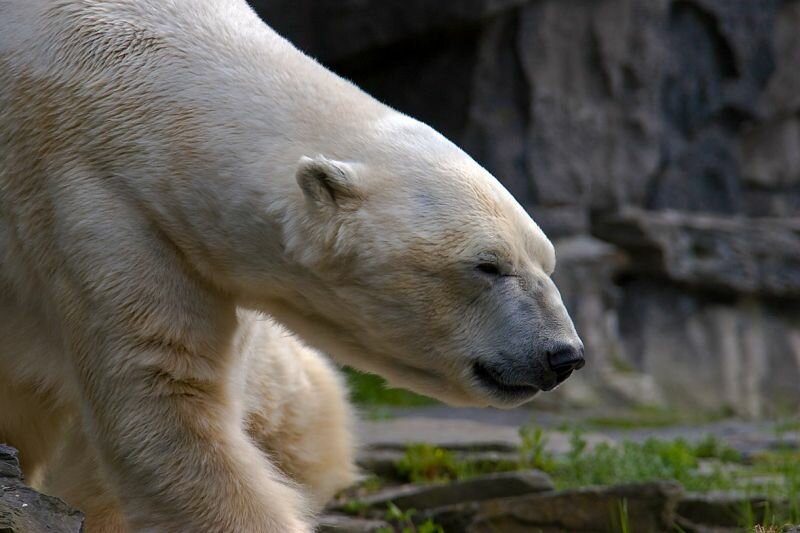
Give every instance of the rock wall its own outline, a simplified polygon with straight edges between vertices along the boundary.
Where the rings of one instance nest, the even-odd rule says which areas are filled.
[[[559,250],[558,280],[586,344],[591,370],[583,373],[583,386],[565,386],[562,393],[586,401],[641,401],[756,415],[796,408],[800,395],[800,0],[448,0],[251,0],[262,18],[308,53],[385,102],[436,127],[470,153],[506,185],[556,243]]]

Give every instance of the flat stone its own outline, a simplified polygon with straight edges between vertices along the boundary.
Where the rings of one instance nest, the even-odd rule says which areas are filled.
[[[357,466],[361,469],[383,478],[397,478],[396,463],[405,456],[404,452],[400,449],[365,449],[359,453],[357,460]]]
[[[671,531],[677,505],[682,493],[681,486],[674,482],[656,482],[606,487],[593,487],[490,500],[457,505],[433,510],[422,514],[419,518],[431,518],[449,532],[482,533],[487,532],[519,533],[538,531],[545,533],[565,532],[620,532],[621,514],[627,514],[628,531],[641,532]]]
[[[529,422],[531,415],[529,410],[523,419],[514,418],[506,424],[491,424],[480,421],[457,417],[462,416],[491,417],[494,413],[488,410],[488,414],[477,411],[467,410],[449,407],[438,407],[434,412],[429,409],[419,409],[419,415],[398,417],[390,420],[374,421],[364,421],[359,426],[359,441],[368,449],[395,450],[404,451],[408,445],[422,442],[458,453],[462,452],[495,451],[499,453],[511,453],[518,450],[523,441],[519,435],[519,428]],[[544,445],[545,452],[561,456],[571,450],[571,433],[557,430],[549,430]],[[613,444],[614,440],[596,432],[588,432],[583,435],[589,449],[601,443]],[[499,416],[503,416],[503,411],[498,411]]]
[[[456,442],[448,442],[444,441],[436,444],[437,447],[458,453],[516,453],[519,447],[507,442],[478,441]],[[376,451],[395,451],[405,452],[408,443],[386,443],[373,445],[370,449]]]
[[[501,453],[511,453],[519,449],[522,442],[519,433],[519,428],[526,423],[519,420],[512,420],[507,424],[492,424],[474,420],[458,418],[463,410],[455,408],[441,407],[428,415],[426,410],[421,410],[414,416],[404,416],[382,421],[362,421],[359,430],[359,439],[367,449],[404,451],[408,445],[422,442],[458,453],[463,452],[494,451]],[[558,455],[566,454],[571,448],[571,433],[555,430],[547,431],[547,437],[544,447],[546,452]],[[589,432],[583,435],[590,450],[599,443],[613,443],[613,440],[599,433]],[[530,421],[530,412],[526,412],[524,421]]]
[[[0,533],[30,533],[44,531],[55,533],[77,533],[83,530],[83,515],[57,498],[41,494],[26,486],[22,479],[16,450],[0,443]]]
[[[516,447],[521,443],[517,426],[504,426],[460,419],[445,419],[422,417],[402,417],[386,421],[368,422],[362,423],[360,429],[360,441],[366,445],[398,445],[403,446],[417,442],[425,442],[436,446],[460,444],[465,445],[490,442]]]
[[[702,527],[709,528],[735,528],[742,523],[743,514],[748,507],[752,512],[752,516],[755,523],[764,523],[768,518],[768,513],[784,506],[785,502],[772,501],[766,496],[753,495],[731,492],[713,492],[709,493],[688,493],[680,501],[677,508],[677,513],[683,523],[692,525],[694,530]]]
[[[389,523],[381,520],[358,518],[341,515],[324,515],[318,518],[318,526],[316,530],[319,533],[375,533],[390,528]]]
[[[795,431],[784,434],[779,437],[770,439],[767,444],[767,448],[774,450],[800,450],[800,432]]]
[[[361,499],[368,507],[382,509],[390,502],[402,509],[410,509],[423,510],[466,502],[509,497],[541,492],[551,491],[555,488],[549,477],[542,472],[533,470],[495,473],[444,484],[420,485],[410,485],[389,489]]]
[[[357,463],[360,468],[380,477],[391,479],[400,479],[401,476],[397,469],[397,464],[405,455],[405,445],[391,448],[365,449],[359,455]],[[463,446],[458,446],[454,449],[445,445],[440,447],[451,451],[458,464],[481,466],[487,471],[496,470],[505,465],[518,462],[520,458],[519,452],[513,448],[508,451],[480,450],[464,449]]]

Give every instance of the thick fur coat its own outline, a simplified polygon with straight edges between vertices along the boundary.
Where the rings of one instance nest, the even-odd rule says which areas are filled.
[[[340,362],[383,375],[391,382],[460,405],[514,406],[558,385],[582,360],[582,347],[550,275],[556,263],[552,245],[528,215],[494,177],[436,131],[385,106],[301,53],[259,20],[243,0],[0,0],[0,406],[0,438],[19,448],[25,471],[33,473],[50,455],[64,420],[77,416],[103,476],[118,497],[131,529],[162,531],[308,532],[311,526],[303,498],[252,440],[240,414],[246,399],[238,376],[243,356],[236,343],[243,331],[242,308],[264,312]]]

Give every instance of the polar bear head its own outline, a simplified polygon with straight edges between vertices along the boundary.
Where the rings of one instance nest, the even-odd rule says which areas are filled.
[[[339,147],[339,154],[310,154],[299,159],[295,178],[303,200],[297,215],[285,229],[286,248],[297,264],[297,283],[303,290],[270,310],[277,318],[341,362],[385,377],[391,385],[404,387],[458,405],[487,405],[507,407],[522,403],[541,390],[551,390],[583,364],[583,347],[550,275],[555,267],[554,249],[547,237],[497,180],[453,144],[426,125],[405,117],[396,117],[376,127],[372,141],[353,147]]]

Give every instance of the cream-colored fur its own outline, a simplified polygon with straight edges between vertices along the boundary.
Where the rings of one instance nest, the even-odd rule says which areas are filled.
[[[277,465],[283,473],[306,488],[314,508],[319,510],[336,493],[356,480],[354,433],[354,419],[342,377],[322,355],[305,345],[284,329],[261,317],[254,326],[244,365],[245,397],[245,425],[247,432],[256,443]]]
[[[297,338],[269,320],[263,318],[250,321],[252,328],[247,330],[240,340],[244,361],[242,372],[244,410],[242,414],[247,433],[254,442],[291,482],[297,485],[315,511],[322,508],[336,492],[352,484],[358,478],[353,437],[353,416],[341,376],[322,355],[302,344]],[[73,421],[66,430],[60,447],[47,463],[45,480],[37,488],[49,494],[57,495],[85,513],[87,533],[113,533],[129,531],[122,510],[110,484],[104,479],[97,459],[81,425]]]
[[[390,382],[461,405],[515,406],[564,379],[548,363],[553,353],[580,353],[580,342],[550,276],[555,264],[553,247],[535,223],[493,176],[434,130],[383,105],[299,52],[260,21],[243,0],[0,0],[0,401],[13,396],[17,409],[0,409],[0,439],[19,447],[27,472],[36,472],[64,418],[77,416],[132,529],[166,531],[309,532],[304,500],[250,439],[240,416],[244,391],[237,377],[243,359],[235,344],[247,325],[238,313],[242,308],[262,311],[338,361],[385,376]]]

